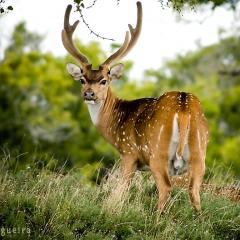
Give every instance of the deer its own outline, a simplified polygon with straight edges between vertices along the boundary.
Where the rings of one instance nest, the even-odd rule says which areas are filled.
[[[121,79],[124,69],[124,65],[118,62],[129,53],[138,40],[142,26],[142,6],[141,2],[137,2],[137,22],[135,28],[129,24],[129,29],[125,34],[125,38],[123,44],[98,67],[98,69],[93,69],[87,58],[74,45],[72,36],[79,22],[79,19],[70,26],[69,17],[71,12],[72,6],[68,5],[65,12],[64,21],[64,27],[62,31],[62,42],[65,48],[80,64],[80,66],[69,62],[66,66],[67,70],[74,80],[81,82],[81,94],[87,106],[92,122],[100,133],[110,144],[116,148],[121,157],[121,162],[122,176],[126,183],[129,184],[139,166],[147,165],[150,169],[155,181],[158,192],[158,203],[157,207],[160,212],[163,212],[170,197],[171,185],[171,176],[179,175],[187,172],[189,179],[189,185],[188,189],[191,205],[197,211],[201,210],[200,194],[200,190],[205,170],[205,160],[208,141],[208,126],[200,102],[196,96],[190,93],[178,91],[167,92],[158,98],[144,98],[132,100],[126,100],[120,99],[113,94],[110,86],[112,81]]]

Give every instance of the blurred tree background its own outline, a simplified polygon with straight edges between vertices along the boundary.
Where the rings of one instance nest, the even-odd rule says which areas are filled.
[[[69,77],[65,68],[67,62],[75,62],[70,56],[56,57],[51,53],[42,53],[39,47],[43,37],[26,29],[25,23],[19,23],[15,28],[8,46],[5,51],[4,57],[0,62],[0,141],[1,151],[9,160],[5,163],[9,170],[16,171],[27,168],[45,168],[56,171],[64,167],[66,170],[75,168],[88,178],[93,178],[93,174],[98,168],[111,167],[119,156],[116,152],[97,132],[91,121],[86,107],[80,97],[80,85]],[[178,56],[175,60],[167,61],[160,69],[150,69],[145,72],[144,81],[127,81],[133,62],[125,62],[125,74],[122,80],[114,83],[113,87],[118,96],[127,99],[150,96],[155,97],[159,96],[166,91],[175,90],[189,91],[198,96],[203,106],[210,128],[210,139],[207,157],[207,166],[221,163],[227,171],[231,170],[236,176],[240,177],[240,64],[240,40],[238,36],[233,35],[226,38],[220,39],[218,43],[205,47],[200,47],[197,51]],[[106,57],[98,42],[92,42],[84,46],[78,41],[77,46],[86,54],[95,66]],[[215,7],[227,3],[234,8],[237,1],[211,1]],[[210,1],[198,1],[199,5]],[[179,3],[183,1],[171,1]]]

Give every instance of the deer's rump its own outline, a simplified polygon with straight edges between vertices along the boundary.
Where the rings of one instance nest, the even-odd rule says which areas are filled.
[[[139,166],[146,164],[150,165],[152,161],[161,161],[162,166],[166,164],[170,175],[178,175],[183,173],[187,170],[189,165],[194,159],[194,154],[201,155],[202,160],[205,156],[208,136],[206,121],[201,108],[200,103],[194,95],[183,92],[167,92],[158,99],[143,99],[148,103],[138,116],[135,123],[136,143],[138,147],[140,163]]]

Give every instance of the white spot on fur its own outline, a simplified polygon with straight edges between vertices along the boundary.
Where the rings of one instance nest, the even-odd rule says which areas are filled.
[[[159,132],[158,139],[158,144],[160,142],[161,136],[163,129],[164,126],[162,125]]]
[[[201,152],[201,141],[200,143],[201,139],[200,141],[200,135],[199,130],[197,130],[197,134],[198,142],[199,149]]]

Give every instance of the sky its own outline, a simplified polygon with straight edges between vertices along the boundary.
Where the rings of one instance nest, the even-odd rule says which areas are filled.
[[[134,79],[142,78],[144,70],[152,68],[157,70],[166,60],[173,59],[178,54],[182,54],[197,49],[199,44],[203,46],[217,42],[219,38],[219,28],[230,29],[233,21],[233,13],[221,7],[212,12],[208,6],[206,11],[193,11],[182,14],[181,21],[177,21],[177,14],[167,7],[162,8],[160,3],[156,0],[142,0],[143,10],[143,25],[141,34],[137,43],[133,49],[124,59],[134,60],[134,66],[129,76]],[[13,29],[16,24],[20,21],[26,21],[28,30],[40,33],[46,37],[42,45],[42,51],[51,51],[54,55],[59,56],[65,55],[66,51],[63,46],[61,40],[61,32],[63,25],[63,18],[66,6],[74,0],[5,0],[14,7],[13,11],[0,18],[0,58],[3,58],[3,50],[7,45]],[[91,28],[105,37],[114,38],[118,44],[123,42],[125,33],[130,22],[135,27],[136,19],[136,0],[120,0],[120,4],[117,6],[117,0],[98,0],[93,8],[84,11],[84,15]],[[84,24],[80,22],[75,32],[75,37],[79,38],[84,44],[94,40],[100,42],[105,52],[109,54],[111,42],[106,40],[102,40],[91,34]],[[79,18],[78,13],[72,13],[71,18],[71,23]],[[90,5],[92,1],[84,1]]]

